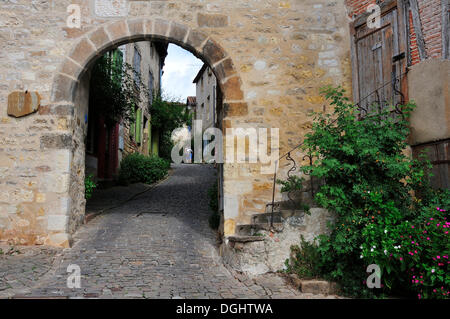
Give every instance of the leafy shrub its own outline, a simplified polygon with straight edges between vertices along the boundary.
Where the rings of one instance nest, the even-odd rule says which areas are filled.
[[[87,200],[91,198],[93,193],[94,189],[97,188],[97,185],[94,180],[94,176],[92,174],[85,177],[85,199]]]
[[[318,249],[316,244],[305,241],[304,237],[301,235],[301,242],[300,246],[295,245],[291,247],[291,254],[292,258],[286,261],[287,271],[288,272],[297,274],[300,278],[309,279],[315,278],[320,276],[320,270],[317,262],[320,258]]]
[[[403,151],[407,146],[406,141],[409,134],[409,115],[415,106],[411,102],[402,108],[403,116],[393,117],[389,108],[360,120],[358,111],[349,101],[343,89],[328,88],[323,93],[335,108],[331,114],[313,113],[314,119],[312,131],[305,139],[304,150],[316,159],[312,165],[303,168],[303,172],[326,181],[314,198],[317,203],[335,213],[336,221],[329,225],[331,234],[319,236],[317,251],[306,251],[298,256],[298,265],[310,267],[308,272],[318,268],[322,278],[338,282],[342,291],[349,295],[363,297],[383,296],[387,293],[415,294],[420,297],[435,297],[449,290],[449,278],[442,262],[439,267],[438,256],[447,260],[449,251],[446,212],[439,210],[439,218],[436,207],[448,209],[442,201],[448,194],[438,197],[429,186],[426,172],[430,162],[410,159]],[[368,289],[366,285],[367,274],[366,269],[369,264],[377,264],[381,269],[383,289]],[[317,257],[317,262],[313,267],[307,262]],[[431,218],[439,221],[435,224],[428,224]]]
[[[220,215],[218,209],[218,188],[217,181],[216,183],[208,189],[209,206],[212,212],[211,216],[209,218],[209,224],[211,228],[216,230],[219,228],[220,224]]]
[[[165,160],[155,156],[149,157],[138,153],[134,153],[124,158],[120,164],[119,181],[124,184],[140,183],[152,184],[164,178],[167,174],[171,164]]]
[[[277,184],[282,185],[281,192],[289,192],[293,191],[302,190],[303,186],[304,178],[302,178],[296,175],[292,175],[286,180],[279,180],[279,178],[276,182]]]
[[[370,263],[378,264],[382,270],[382,280],[391,291],[400,291],[406,294],[414,295],[419,298],[449,298],[450,292],[449,254],[450,244],[448,231],[450,227],[448,208],[450,208],[450,192],[446,191],[436,197],[429,206],[424,206],[417,209],[417,215],[411,220],[402,220],[397,223],[381,223],[368,225],[362,233],[365,239],[362,245],[362,257]]]

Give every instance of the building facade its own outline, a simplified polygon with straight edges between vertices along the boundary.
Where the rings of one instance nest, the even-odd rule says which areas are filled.
[[[352,22],[350,26],[351,40],[351,56],[353,72],[353,93],[354,101],[362,106],[369,105],[378,99],[393,104],[413,101],[418,105],[411,117],[411,135],[409,141],[414,156],[418,157],[421,152],[425,152],[433,165],[431,182],[435,188],[450,188],[450,97],[449,84],[450,80],[449,37],[450,33],[449,18],[449,0],[408,0],[388,1],[346,0]],[[367,17],[373,13],[369,6],[378,3],[381,10],[381,19],[379,28],[370,28]]]
[[[90,100],[88,120],[88,132],[86,138],[86,174],[92,175],[99,181],[112,180],[117,174],[121,160],[128,154],[137,153],[148,155],[158,155],[158,149],[159,139],[157,130],[152,130],[149,108],[153,94],[159,92],[161,88],[161,76],[165,58],[167,54],[167,45],[158,42],[142,41],[121,46],[117,49],[108,53],[113,55],[114,62],[121,65],[125,63],[133,67],[136,73],[133,77],[135,81],[142,81],[148,90],[147,94],[142,93],[141,103],[135,107],[134,112],[135,120],[131,123],[123,121],[115,124],[111,127],[107,127],[101,114],[96,113],[95,103]]]
[[[211,68],[206,64],[204,64],[194,79],[192,83],[196,84],[196,97],[195,120],[202,122],[202,132],[211,127],[217,127],[218,122],[216,110],[217,108],[217,80]]]
[[[319,90],[326,85],[343,86],[349,94],[358,92],[355,101],[379,87],[373,84],[363,91],[354,85],[361,79],[370,78],[369,73],[359,73],[355,51],[360,50],[359,58],[369,56],[367,52],[386,58],[383,81],[388,82],[390,73],[403,74],[409,59],[421,61],[408,67],[407,77],[403,77],[401,91],[406,98],[416,99],[418,107],[412,121],[414,136],[411,145],[418,146],[429,141],[440,143],[449,138],[448,61],[448,1],[436,0],[384,1],[383,10],[398,8],[397,14],[386,15],[383,31],[364,29],[364,11],[373,1],[366,0],[302,1],[229,1],[217,0],[129,1],[125,11],[96,12],[89,1],[76,1],[82,12],[80,29],[67,26],[67,7],[75,2],[70,0],[36,2],[30,11],[29,0],[1,1],[0,8],[0,70],[0,239],[23,244],[41,244],[68,246],[72,236],[84,219],[85,207],[84,197],[86,116],[88,112],[89,83],[87,72],[97,57],[122,44],[155,39],[175,43],[201,57],[212,69],[223,96],[223,119],[219,121],[223,130],[237,127],[280,128],[279,141],[280,155],[299,144],[313,124],[309,112],[330,108]],[[273,174],[263,174],[259,163],[225,163],[223,167],[223,227],[225,237],[234,236],[239,225],[249,224],[255,214],[262,214],[272,198]],[[17,94],[39,93],[40,103],[24,114],[13,98]],[[375,35],[395,45],[389,57],[378,39],[368,40]],[[412,12],[406,20],[403,8],[406,3]],[[279,176],[287,173],[286,165],[280,165]],[[400,34],[389,28],[397,23]],[[291,155],[301,159],[303,154],[299,151]],[[355,43],[355,35],[362,44],[359,48]],[[277,200],[282,199],[277,190]]]

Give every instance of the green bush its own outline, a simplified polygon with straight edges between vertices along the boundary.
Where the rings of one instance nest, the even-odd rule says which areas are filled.
[[[317,250],[312,249],[299,256],[303,265],[308,266],[307,260],[314,258],[318,261],[310,271],[318,269],[322,278],[338,282],[344,294],[361,297],[370,297],[400,294],[424,297],[438,297],[433,289],[449,290],[449,276],[444,274],[433,259],[448,257],[449,248],[447,227],[427,225],[429,218],[440,219],[436,224],[444,225],[446,216],[437,217],[437,213],[444,215],[446,212],[437,211],[436,207],[448,209],[443,200],[449,194],[438,196],[429,186],[426,172],[430,165],[427,161],[412,160],[403,152],[407,147],[406,141],[410,132],[408,118],[415,105],[411,103],[402,108],[404,116],[393,117],[390,108],[360,120],[358,111],[345,96],[345,90],[328,88],[324,93],[334,107],[332,114],[313,113],[314,119],[312,131],[305,139],[304,150],[315,157],[313,165],[303,168],[303,172],[326,181],[314,198],[317,203],[335,213],[336,221],[329,225],[331,234],[319,236]],[[366,269],[369,264],[377,264],[381,269],[382,289],[368,289],[366,285],[367,274]],[[411,276],[418,276],[420,288]],[[430,233],[428,241],[423,231]],[[409,274],[412,268],[417,274]]]
[[[405,220],[401,217],[395,222],[385,219],[381,222],[369,224],[363,231],[364,242],[361,247],[362,251],[361,255],[367,262],[380,265],[382,272],[382,280],[389,290],[421,298],[449,298],[450,290],[449,256],[450,242],[448,232],[450,226],[448,209],[450,208],[450,191],[445,191],[437,195],[428,206],[423,206],[417,209],[414,218],[410,220]]]
[[[320,276],[320,270],[317,262],[320,256],[316,244],[305,241],[304,237],[301,235],[301,242],[300,246],[295,245],[291,247],[291,254],[293,258],[286,260],[287,272],[297,274],[301,278],[308,279],[312,279]]]
[[[165,160],[155,156],[150,157],[137,153],[129,155],[123,159],[120,165],[119,180],[122,184],[142,183],[151,184],[163,179],[167,174],[171,164]]]
[[[209,206],[212,212],[211,216],[209,218],[209,224],[211,228],[216,230],[219,228],[220,224],[220,215],[218,209],[218,188],[217,181],[216,183],[208,189]]]
[[[92,174],[85,177],[85,199],[87,200],[91,198],[94,190],[97,186],[97,185],[94,180],[94,176]]]

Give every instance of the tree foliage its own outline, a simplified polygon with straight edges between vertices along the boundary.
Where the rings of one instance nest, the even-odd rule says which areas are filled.
[[[415,293],[419,296],[433,296],[430,292],[439,285],[447,292],[450,279],[441,272],[439,277],[423,273],[418,276],[428,277],[427,286],[411,285],[412,275],[409,271],[438,269],[437,256],[448,256],[448,233],[445,222],[449,193],[434,192],[429,185],[426,171],[431,167],[428,161],[411,159],[405,152],[407,138],[410,132],[408,118],[415,105],[410,103],[402,107],[403,116],[393,116],[392,109],[387,108],[360,119],[359,111],[347,98],[343,89],[326,88],[323,92],[334,108],[331,114],[313,113],[314,121],[311,133],[307,134],[303,149],[316,159],[311,166],[304,167],[303,171],[325,182],[315,197],[316,202],[321,206],[335,213],[336,219],[330,226],[330,234],[318,236],[317,256],[314,270],[320,269],[321,275],[327,279],[338,282],[345,293],[355,296],[373,296],[382,293]],[[383,289],[368,289],[366,285],[367,274],[366,269],[371,263],[380,266]],[[432,232],[424,227],[430,218],[439,220],[444,227],[430,234],[428,241],[422,234],[410,232],[419,227],[423,231]],[[406,243],[421,241],[419,248],[413,249]]]
[[[133,121],[135,115],[133,110],[144,101],[149,101],[149,90],[143,82],[139,73],[128,63],[123,63],[121,59],[117,57],[117,51],[111,51],[100,58],[93,67],[91,78],[90,98],[90,102],[95,108],[95,113],[103,115],[106,125],[110,127],[122,120],[126,122]]]

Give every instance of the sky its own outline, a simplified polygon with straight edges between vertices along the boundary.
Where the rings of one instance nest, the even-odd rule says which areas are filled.
[[[162,90],[167,96],[185,103],[188,96],[196,96],[196,86],[192,82],[203,64],[201,60],[197,58],[189,52],[178,46],[173,44],[169,44],[168,51],[168,55],[165,61],[165,65],[163,69],[164,73],[162,79]]]

